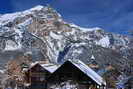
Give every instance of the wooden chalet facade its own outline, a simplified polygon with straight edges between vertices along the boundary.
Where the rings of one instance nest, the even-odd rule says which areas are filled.
[[[68,61],[64,62],[65,63],[61,65],[56,71],[52,73],[50,77],[48,78],[47,82],[48,86],[47,86],[48,88],[46,89],[105,89],[106,84],[104,80],[96,73],[86,65],[82,62],[81,61],[77,61],[67,60]]]
[[[38,63],[36,63],[32,65],[25,73],[25,83],[27,84],[30,89],[47,89],[47,81],[45,81],[49,78],[47,77],[50,77],[52,71],[50,69],[51,66],[53,67],[57,67],[52,65],[47,65],[47,64],[42,65]]]
[[[58,66],[54,65],[44,64],[43,65],[38,63],[34,65],[30,68],[28,70],[25,74],[26,74],[25,81],[26,79],[26,83],[30,85],[29,89],[105,89],[106,84],[101,77],[86,65],[82,62],[81,61],[77,61],[67,60],[67,61],[62,64],[63,65]]]

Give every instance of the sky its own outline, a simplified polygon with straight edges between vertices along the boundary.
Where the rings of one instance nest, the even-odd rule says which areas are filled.
[[[127,34],[128,30],[132,30],[133,28],[133,0],[0,0],[0,13],[2,14],[6,13],[10,13],[18,11],[22,11],[33,7],[37,5],[44,5],[49,4],[54,8],[61,14],[65,21],[72,23],[74,23],[80,26],[85,27],[91,28],[92,27],[99,27],[109,32],[113,32],[123,34]]]

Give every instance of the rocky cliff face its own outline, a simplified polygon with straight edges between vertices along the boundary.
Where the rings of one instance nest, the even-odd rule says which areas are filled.
[[[91,57],[94,56],[96,60],[92,60],[95,61],[99,66],[99,68],[106,68],[106,66],[111,65],[115,68],[119,70],[120,72],[126,69],[128,72],[130,67],[132,71],[132,66],[133,46],[132,48],[133,43],[133,39],[130,37],[112,33],[106,32],[102,29],[97,27],[95,28],[83,28],[73,24],[65,22],[59,14],[53,9],[48,6],[46,7],[41,6],[37,6],[33,8],[25,11],[2,15],[0,17],[0,58],[1,66],[6,63],[6,62],[15,58],[18,56],[22,56],[26,53],[30,53],[32,54],[32,58],[34,61],[37,60],[47,60],[51,62],[57,63],[61,63],[67,59],[70,59],[81,60],[88,64],[92,63]]]

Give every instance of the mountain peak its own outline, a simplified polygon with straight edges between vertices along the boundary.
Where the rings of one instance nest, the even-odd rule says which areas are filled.
[[[40,10],[45,7],[41,5],[38,5],[30,9],[30,10],[34,11],[32,10]]]
[[[19,18],[21,18],[32,15],[43,13],[44,16],[44,12],[47,12],[49,10],[53,10],[48,8],[50,7],[48,6],[46,6],[38,5],[30,9],[19,12],[12,13],[8,13],[6,14],[0,15],[0,25],[2,26],[7,24],[11,22],[15,22],[13,21]],[[41,12],[39,11],[44,10]],[[52,12],[53,11],[51,11],[51,12]]]

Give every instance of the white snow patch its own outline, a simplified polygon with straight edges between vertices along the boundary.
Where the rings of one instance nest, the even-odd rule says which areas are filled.
[[[54,33],[51,31],[50,34],[51,37],[55,39],[59,39],[58,40],[62,38],[62,36],[60,35],[58,35]]]
[[[91,59],[95,60],[94,54],[93,56],[92,54]]]
[[[81,54],[82,52],[82,50],[74,50],[73,53],[76,53]]]
[[[51,63],[46,64],[42,64],[38,61],[34,62],[36,63],[31,63],[31,65],[29,69],[28,70],[32,68],[36,65],[39,64],[40,65],[45,69],[51,73],[52,73],[56,70],[57,70],[59,66],[57,65],[55,65]]]
[[[18,33],[19,37],[22,38],[23,36],[22,37],[22,32],[18,29],[14,29],[15,32]],[[17,37],[16,39],[18,39]]]
[[[36,65],[37,64],[39,64],[39,61],[37,61],[35,62],[30,64],[30,68],[29,69]]]
[[[0,73],[3,74],[5,73],[5,70],[0,70]]]
[[[30,9],[23,11],[22,13],[26,15],[28,14],[32,14],[34,10],[35,11],[39,11],[43,8],[45,8],[43,6],[39,5],[37,6],[36,6]]]
[[[8,23],[9,22],[13,22],[15,18],[16,19],[18,17],[26,16],[26,15],[34,13],[32,12],[36,10],[38,11],[42,9],[43,8],[45,8],[43,6],[39,5],[35,7],[28,10],[26,10],[22,12],[11,13],[2,15],[0,15],[0,25],[3,25]]]
[[[35,6],[35,7],[30,9],[31,11],[36,10],[40,10],[45,7],[41,6],[43,5],[39,5]]]
[[[7,14],[0,16],[0,24],[3,25],[9,22],[11,22],[16,18],[22,14],[19,12],[15,13]]]
[[[6,40],[6,45],[4,50],[6,51],[13,50],[21,49],[21,45],[19,43],[18,45],[14,42],[10,40],[8,40],[7,42]]]
[[[20,26],[26,26],[32,23],[32,18],[30,18],[24,21],[24,22],[19,24],[18,26],[22,27]]]
[[[107,35],[106,37],[104,37],[97,42],[96,43],[97,45],[101,45],[103,47],[109,47],[110,43],[109,38]]]
[[[72,23],[70,24],[72,27],[79,28],[81,30],[86,32],[87,31],[93,31],[101,29],[102,28],[97,27],[93,28],[87,28],[81,27]]]
[[[57,70],[59,66],[52,64],[41,64],[42,67],[51,73],[52,73]]]
[[[77,47],[82,46],[87,44],[83,42],[81,43],[75,43],[73,46]]]

